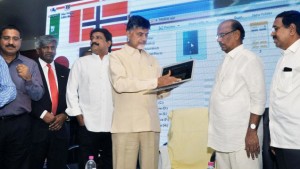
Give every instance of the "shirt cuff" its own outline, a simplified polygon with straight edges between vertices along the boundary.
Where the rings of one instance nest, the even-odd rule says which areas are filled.
[[[42,120],[43,118],[46,114],[48,111],[46,110],[44,110],[40,117]]]

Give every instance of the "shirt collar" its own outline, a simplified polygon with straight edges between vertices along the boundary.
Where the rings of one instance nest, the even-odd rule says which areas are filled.
[[[102,61],[109,60],[109,54],[111,53],[108,53],[105,55],[104,56],[102,59],[101,60],[99,55],[93,53],[90,55],[88,55],[88,57],[92,57],[96,59],[99,59]],[[86,57],[85,55],[84,57]]]
[[[142,53],[146,52],[142,49],[140,50],[141,49],[137,49],[132,47],[127,44],[125,44],[124,47],[127,52],[131,55],[137,52]]]
[[[300,47],[300,39],[299,39],[296,41],[289,47],[285,50],[283,52],[284,55],[293,52],[291,53],[295,53]]]
[[[226,56],[230,56],[232,59],[237,56],[238,56],[239,53],[244,49],[244,45],[242,44],[238,46],[232,50],[228,53],[227,54]]]
[[[47,64],[49,63],[47,63],[43,60],[41,58],[37,59],[39,60],[39,64],[40,63],[42,68],[43,68],[47,67]],[[52,69],[55,69],[55,66],[53,60],[50,64]]]
[[[18,52],[17,51],[16,56],[8,65],[10,65],[14,63],[14,62],[18,62],[17,61],[22,63],[23,61],[21,57],[19,57],[20,53]]]

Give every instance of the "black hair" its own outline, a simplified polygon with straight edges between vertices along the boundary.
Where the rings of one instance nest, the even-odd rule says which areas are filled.
[[[126,31],[133,30],[131,29],[137,28],[150,29],[150,24],[149,20],[148,20],[141,16],[137,15],[134,15],[130,17],[128,22],[127,24]]]
[[[5,25],[7,26],[3,26],[0,31],[0,36],[2,36],[2,35],[4,31],[4,30],[9,29],[13,29],[19,32],[20,36],[21,39],[22,37],[22,32],[21,31],[17,26],[13,25]]]
[[[111,52],[112,42],[112,35],[107,29],[101,28],[96,28],[94,29],[90,32],[90,37],[92,37],[93,33],[98,32],[99,32],[103,33],[107,42],[110,41],[111,43],[111,47],[110,45],[108,51]]]
[[[230,20],[228,20],[232,22],[232,23],[231,27],[232,25],[232,30],[239,30],[241,35],[241,41],[243,41],[245,37],[245,31],[242,25],[239,21],[232,19]]]
[[[285,11],[277,15],[276,18],[282,18],[282,22],[285,28],[288,28],[291,24],[295,24],[296,26],[296,31],[299,36],[300,34],[300,12],[293,10],[289,10],[291,11]]]

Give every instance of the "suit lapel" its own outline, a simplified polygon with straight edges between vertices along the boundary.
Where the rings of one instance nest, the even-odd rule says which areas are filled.
[[[40,62],[37,60],[38,65],[42,79],[44,87],[45,93],[44,97],[47,97],[51,100],[49,92],[47,83],[45,75],[41,66]]]

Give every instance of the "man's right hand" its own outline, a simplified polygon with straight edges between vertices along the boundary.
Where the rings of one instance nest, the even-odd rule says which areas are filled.
[[[50,124],[54,122],[55,121],[55,117],[52,113],[48,112],[47,112],[43,118],[43,121],[48,124]]]
[[[79,124],[79,126],[85,126],[84,119],[83,120],[83,115],[79,115],[77,116],[76,117],[76,118]]]
[[[177,82],[179,82],[182,80],[179,78],[177,78],[173,76],[171,76],[171,71],[169,71],[168,74],[165,75],[158,78],[158,87],[169,85]]]

